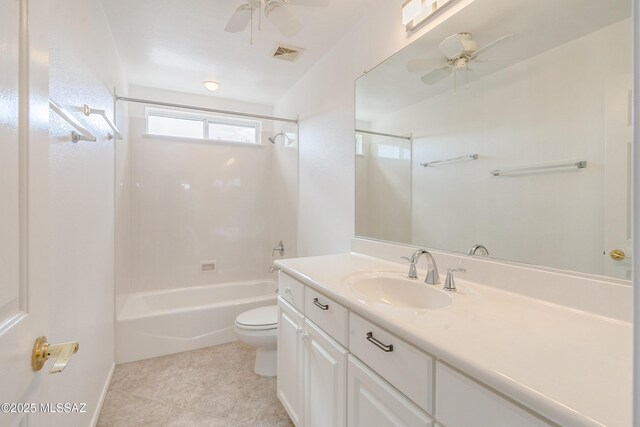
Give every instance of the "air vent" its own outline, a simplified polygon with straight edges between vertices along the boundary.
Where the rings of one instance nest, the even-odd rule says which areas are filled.
[[[291,62],[295,62],[302,53],[304,49],[297,47],[284,45],[279,43],[274,46],[274,48],[271,53],[271,56],[274,58],[284,60]]]
[[[200,271],[203,273],[208,273],[215,272],[217,268],[216,267],[217,262],[214,260],[209,260],[207,261],[201,261],[200,264]]]

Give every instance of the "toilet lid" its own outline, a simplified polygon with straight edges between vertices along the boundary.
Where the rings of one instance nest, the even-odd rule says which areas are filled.
[[[277,328],[277,305],[271,305],[273,306],[268,306],[252,309],[241,314],[237,317],[235,322],[238,327],[246,329],[273,329]]]

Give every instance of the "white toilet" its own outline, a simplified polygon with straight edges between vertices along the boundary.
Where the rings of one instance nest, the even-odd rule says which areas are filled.
[[[239,340],[257,349],[254,369],[255,373],[261,376],[276,376],[277,356],[277,316],[278,310],[277,305],[272,305],[253,309],[238,315],[235,321],[234,332]]]

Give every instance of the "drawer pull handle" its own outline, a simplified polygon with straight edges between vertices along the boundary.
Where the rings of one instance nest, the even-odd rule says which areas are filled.
[[[329,309],[329,305],[327,304],[321,304],[318,299],[319,298],[314,298],[313,301],[314,305],[315,305],[321,309],[323,310],[327,310]]]
[[[372,332],[367,332],[366,337],[367,340],[371,342],[379,348],[386,352],[392,352],[393,350],[393,346],[392,344],[386,345],[374,337]]]

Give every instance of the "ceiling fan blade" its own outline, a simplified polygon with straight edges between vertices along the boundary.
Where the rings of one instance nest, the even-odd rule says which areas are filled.
[[[428,85],[434,85],[447,77],[451,74],[451,68],[440,68],[432,71],[426,74],[421,78],[422,82]]]
[[[489,49],[493,47],[497,44],[513,36],[513,34],[509,34],[501,37],[483,46],[474,52],[474,57],[478,56]]]
[[[450,36],[444,39],[439,45],[439,49],[446,57],[450,59],[455,57],[467,49],[464,42],[463,44],[462,38],[465,37],[467,42],[471,41],[469,33],[458,33]]]
[[[290,4],[293,5],[300,6],[323,7],[328,7],[331,2],[331,0],[285,0],[285,2]]]
[[[301,30],[302,26],[299,20],[292,14],[288,10],[283,4],[274,2],[267,5],[265,9],[265,15],[274,26],[286,37],[290,37],[296,34]]]
[[[251,19],[251,15],[253,10],[249,4],[244,4],[237,8],[225,27],[225,32],[240,32],[246,29]]]
[[[426,58],[424,59],[413,59],[408,62],[406,67],[408,72],[428,71],[443,65],[443,60],[439,58]]]

